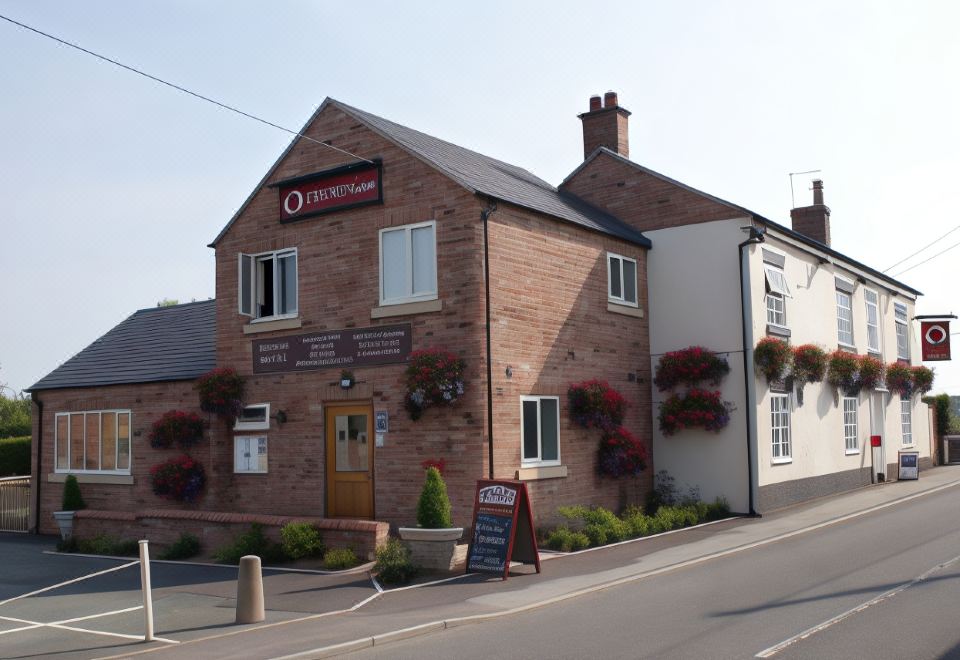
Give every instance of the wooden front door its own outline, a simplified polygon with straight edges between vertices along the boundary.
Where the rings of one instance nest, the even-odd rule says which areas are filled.
[[[373,480],[373,463],[374,453],[372,409],[369,405],[350,405],[346,406],[328,406],[325,411],[326,427],[326,475],[327,517],[372,519],[374,515]]]

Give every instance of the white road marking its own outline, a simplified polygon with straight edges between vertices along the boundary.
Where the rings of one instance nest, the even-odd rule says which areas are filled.
[[[72,618],[70,619],[55,621],[50,625],[57,624],[57,625],[71,623],[118,614],[140,610],[144,607],[141,605],[133,606],[133,607],[96,614]]]
[[[21,631],[44,627],[57,628],[77,632],[136,640],[140,641],[144,640],[144,635],[133,635],[93,630],[71,626],[65,624],[94,619],[112,615],[125,613],[142,609],[143,605],[62,620],[48,623],[26,620],[13,617],[0,616],[0,619],[29,625],[5,631],[0,631],[0,635]],[[154,640],[172,644],[179,644],[179,641],[155,636]]]
[[[24,598],[42,593],[91,578],[133,566],[139,564],[139,560],[86,575],[60,583],[0,601],[0,606]]]
[[[960,555],[937,565],[910,581],[902,584],[863,603],[785,640],[756,654],[756,658],[769,658],[790,646],[830,627],[874,605],[878,604],[923,581],[935,573],[960,561]]]
[[[0,635],[3,635],[11,633],[16,632],[38,628],[44,626],[41,624],[32,625],[16,628],[3,631],[0,631]]]

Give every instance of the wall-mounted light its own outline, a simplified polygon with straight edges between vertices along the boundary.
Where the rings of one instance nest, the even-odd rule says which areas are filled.
[[[286,423],[288,418],[286,412],[282,410],[278,410],[276,414],[272,417],[277,421],[278,425],[282,425],[282,424]]]
[[[342,371],[339,383],[340,387],[345,390],[349,390],[356,383],[354,375],[351,371],[345,370]]]
[[[511,366],[507,366],[505,370],[506,377],[509,379],[512,378],[513,372],[512,368]]]

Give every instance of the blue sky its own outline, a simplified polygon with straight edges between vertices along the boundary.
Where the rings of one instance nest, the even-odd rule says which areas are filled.
[[[326,95],[528,169],[556,184],[583,158],[578,115],[590,95],[612,89],[631,112],[631,159],[788,225],[791,200],[788,172],[822,169],[835,248],[882,270],[960,224],[954,193],[960,162],[959,6],[949,2],[726,2],[532,3],[122,2],[0,2],[0,13],[282,125],[298,129]],[[0,328],[0,381],[17,390],[27,387],[133,312],[165,298],[204,299],[214,294],[213,251],[206,247],[290,140],[288,136],[0,21],[0,259],[0,288],[7,303]],[[924,294],[918,314],[956,311],[960,247],[900,276]],[[941,362],[937,389],[960,394],[960,369]],[[960,241],[958,231],[892,274]],[[809,177],[794,179],[798,203],[809,203]]]

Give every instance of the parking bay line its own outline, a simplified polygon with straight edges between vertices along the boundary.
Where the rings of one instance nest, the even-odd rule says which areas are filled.
[[[0,616],[1,619],[17,623],[24,623],[29,625],[5,631],[0,631],[0,635],[43,627],[49,627],[78,632],[143,641],[144,635],[133,635],[93,630],[65,625],[71,623],[140,610],[144,606],[136,606],[128,608],[79,617],[47,623],[39,622],[4,616]],[[154,640],[170,644],[180,644],[178,640],[159,637],[154,637]]]
[[[11,602],[58,588],[65,586],[91,578],[140,564],[139,559],[125,564],[100,571],[89,574],[23,594],[0,601],[0,606],[7,604]]]
[[[769,658],[790,646],[830,627],[852,616],[886,600],[911,587],[925,580],[935,573],[960,561],[960,555],[933,567],[919,576],[879,595],[861,604],[793,636],[756,654],[755,658]]]

